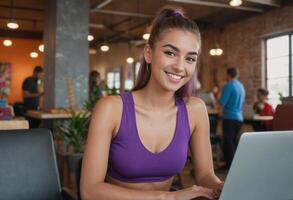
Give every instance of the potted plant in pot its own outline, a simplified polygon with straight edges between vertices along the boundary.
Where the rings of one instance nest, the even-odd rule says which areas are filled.
[[[78,170],[79,163],[82,157],[85,144],[88,132],[89,124],[90,120],[90,116],[89,112],[76,112],[73,110],[70,111],[72,117],[65,121],[58,121],[54,127],[54,135],[55,137],[64,141],[64,150],[62,154],[63,159],[68,163],[68,167],[70,172],[76,172],[76,170]]]
[[[86,112],[76,112],[73,110],[70,111],[72,117],[65,121],[59,122],[58,121],[54,128],[54,133],[56,137],[62,139],[66,144],[68,148],[67,149],[69,153],[82,153],[84,148],[85,143],[87,136],[90,118],[90,114]]]

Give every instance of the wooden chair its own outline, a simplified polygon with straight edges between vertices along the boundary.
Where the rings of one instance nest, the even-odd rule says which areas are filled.
[[[273,125],[272,130],[276,131],[279,130],[293,130],[293,104],[280,104],[282,105],[278,105],[276,109],[274,114]]]

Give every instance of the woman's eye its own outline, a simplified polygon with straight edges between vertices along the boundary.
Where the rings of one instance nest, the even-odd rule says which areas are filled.
[[[174,53],[170,51],[165,51],[164,53],[169,56],[173,56],[171,57],[175,56],[175,53]]]
[[[192,63],[196,62],[196,58],[192,57],[187,57],[186,60],[191,63]]]

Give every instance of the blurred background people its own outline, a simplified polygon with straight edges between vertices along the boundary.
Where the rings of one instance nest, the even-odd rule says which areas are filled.
[[[223,135],[224,139],[223,148],[224,157],[226,164],[225,168],[229,168],[231,164],[237,147],[238,139],[238,135],[243,122],[243,107],[245,96],[245,90],[243,85],[238,79],[238,70],[233,67],[227,69],[226,73],[226,77],[228,82],[224,85],[221,96],[219,100],[219,104],[223,107]]]
[[[254,104],[253,107],[254,113],[259,115],[262,116],[273,116],[274,112],[274,110],[271,104],[268,103],[268,99],[269,91],[263,88],[259,88],[257,91],[257,100]],[[257,131],[268,131],[272,129],[272,120],[267,120],[263,121],[255,121],[253,124],[254,130]]]
[[[38,85],[44,78],[44,72],[42,67],[40,66],[36,66],[33,71],[33,74],[25,79],[22,84],[23,104],[24,113],[29,110],[39,110],[40,108],[40,97],[44,95],[44,91],[39,91],[39,87]],[[27,119],[29,122],[30,128],[35,128],[39,127],[40,121],[36,119],[34,119],[27,117]]]
[[[89,77],[89,100],[87,106],[86,106],[88,110],[91,110],[95,105],[97,101],[101,98],[102,98],[103,94],[101,86],[101,77],[99,72],[95,70],[94,70],[90,72]]]
[[[210,109],[216,108],[216,100],[213,93],[212,92],[200,90],[201,91],[198,91],[197,97],[201,98],[205,103],[207,108]]]

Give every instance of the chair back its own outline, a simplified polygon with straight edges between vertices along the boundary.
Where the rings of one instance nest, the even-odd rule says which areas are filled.
[[[1,157],[0,166],[0,199],[11,200],[62,200],[61,189],[58,172],[52,136],[50,130],[44,129],[29,129],[27,130],[18,130],[0,131],[0,159]]]
[[[276,109],[274,114],[273,125],[272,130],[276,131],[283,130],[293,130],[293,104],[280,104],[282,105],[278,105]]]

